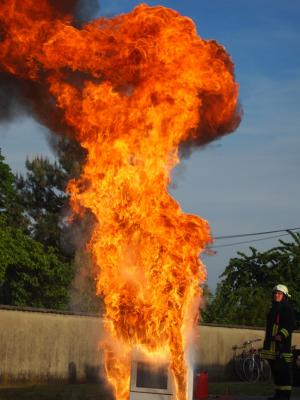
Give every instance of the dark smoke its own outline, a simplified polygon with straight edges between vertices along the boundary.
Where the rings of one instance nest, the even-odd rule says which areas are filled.
[[[12,77],[0,72],[0,122],[8,122],[13,119],[21,115],[26,113],[25,99],[14,77]]]
[[[190,138],[184,142],[180,144],[179,151],[179,156],[186,159],[190,157],[192,152],[196,148],[204,148],[212,142],[219,139],[228,134],[232,134],[238,127],[241,121],[243,116],[243,112],[241,104],[239,103],[235,110],[235,114],[227,122],[222,125],[217,125],[213,124],[209,114],[210,114],[219,100],[214,95],[209,95],[211,99],[207,99],[204,103],[204,107],[199,110],[199,125],[190,134]]]
[[[27,114],[33,115],[39,122],[55,133],[60,133],[69,137],[73,137],[73,133],[69,127],[64,123],[61,112],[55,105],[55,100],[51,97],[47,91],[42,89],[40,85],[14,77],[0,71],[0,123],[7,122],[22,115]],[[96,17],[99,13],[99,4],[98,0],[50,0],[50,3],[59,15],[63,15],[67,14],[73,16],[73,24],[78,27],[83,25]],[[4,34],[0,27],[0,41]],[[70,76],[71,81],[79,78]]]
[[[49,94],[48,90],[44,89],[42,86],[35,82],[19,79],[13,76],[0,72],[0,123],[5,123],[24,115],[31,115],[40,123],[45,126],[54,133],[62,134],[70,138],[74,137],[73,131],[68,125],[64,123],[63,114],[61,110],[57,107],[54,98]]]
[[[99,12],[99,4],[98,0],[50,0],[51,6],[57,10],[59,14],[69,14],[73,15],[74,19],[75,25],[79,26],[84,24],[95,18],[95,17]]]
[[[83,24],[90,21],[96,17],[99,13],[99,9],[100,9],[98,0],[80,0],[82,1],[78,1],[78,3],[75,9],[75,19],[81,23],[82,24]]]

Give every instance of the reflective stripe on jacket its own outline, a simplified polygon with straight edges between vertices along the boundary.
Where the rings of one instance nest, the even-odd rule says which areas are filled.
[[[264,345],[261,354],[263,358],[272,360],[281,359],[288,363],[292,363],[293,357],[291,350],[291,336],[295,325],[295,321],[292,308],[286,300],[282,300],[280,303],[273,302],[267,317],[267,321]],[[281,340],[275,340],[275,335],[280,335]]]

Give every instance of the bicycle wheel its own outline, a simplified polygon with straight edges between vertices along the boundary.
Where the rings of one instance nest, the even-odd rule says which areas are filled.
[[[254,382],[258,380],[260,375],[260,371],[259,366],[254,357],[250,357],[245,359],[243,364],[243,368],[245,379],[249,382]]]
[[[264,381],[269,381],[271,378],[271,369],[269,364],[267,360],[260,358],[259,363],[260,361],[260,379]]]
[[[235,374],[239,380],[245,380],[243,369],[243,363],[244,359],[239,356],[238,356],[234,358],[234,370]]]

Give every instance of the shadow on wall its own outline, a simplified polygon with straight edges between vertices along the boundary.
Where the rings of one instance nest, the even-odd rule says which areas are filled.
[[[100,383],[104,384],[104,380],[100,372],[101,372],[101,368],[102,367],[93,365],[85,364],[84,369],[84,380],[83,378],[84,383]],[[68,382],[71,384],[78,383],[79,379],[78,381],[77,369],[76,365],[73,361],[68,364]],[[80,381],[82,381],[81,378]]]
[[[104,383],[103,380],[103,379],[100,374],[100,366],[94,366],[87,364],[86,364],[84,368],[86,382],[93,383]]]
[[[236,379],[236,377],[234,371],[233,360],[231,360],[224,366],[223,366],[216,364],[207,364],[195,365],[194,370],[194,375],[198,373],[205,372],[209,373],[208,374],[209,378],[210,381],[231,380]]]
[[[68,381],[70,384],[77,383],[77,371],[76,364],[74,362],[70,362],[68,366]]]

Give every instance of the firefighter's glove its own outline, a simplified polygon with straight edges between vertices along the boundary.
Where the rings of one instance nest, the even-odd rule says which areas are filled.
[[[280,334],[278,334],[274,336],[273,339],[278,342],[281,342],[282,340],[282,338]]]

